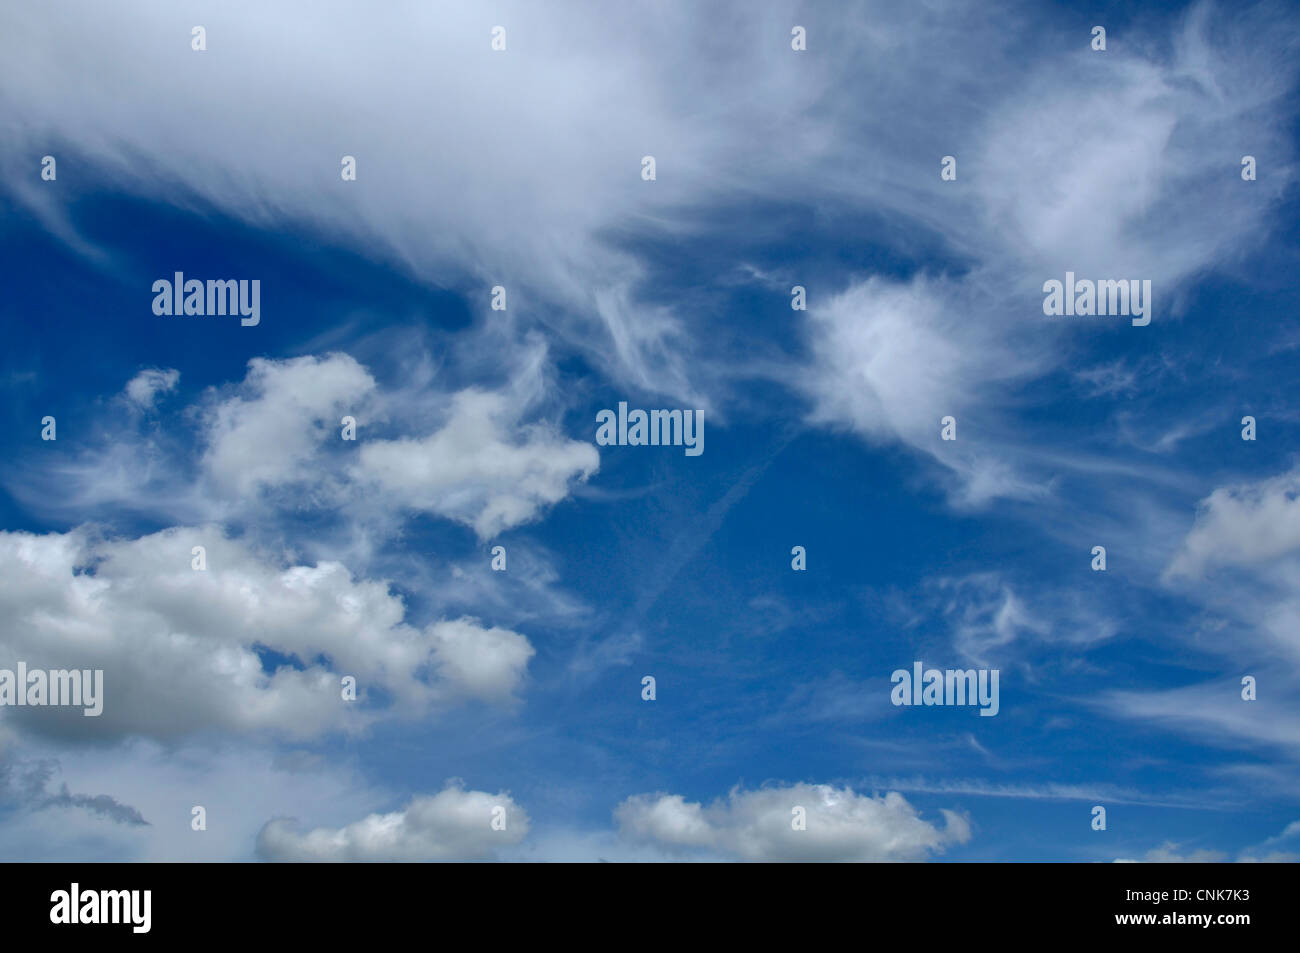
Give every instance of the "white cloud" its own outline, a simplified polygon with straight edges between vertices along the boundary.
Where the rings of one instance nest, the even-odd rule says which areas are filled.
[[[940,417],[962,411],[967,399],[966,390],[989,372],[980,349],[962,347],[961,317],[946,308],[941,294],[923,279],[904,285],[873,277],[810,309],[815,357],[826,376],[808,381],[817,402],[814,421],[843,420],[869,437],[896,436],[913,440],[938,439]]]
[[[261,487],[309,486],[314,499],[364,513],[369,505],[387,512],[394,508],[428,512],[469,525],[484,539],[536,518],[544,507],[566,498],[573,483],[584,481],[599,468],[599,456],[593,444],[569,439],[547,422],[522,420],[544,392],[545,348],[538,348],[506,391],[467,388],[443,398],[435,429],[422,435],[387,439],[369,435],[379,419],[419,432],[427,431],[428,395],[412,406],[401,406],[402,395],[379,390],[369,372],[346,354],[278,361],[254,359],[238,394],[215,400],[206,412],[206,438],[209,445],[202,462],[218,486],[241,497]],[[339,444],[339,426],[343,414],[354,416],[358,425],[356,461],[349,466],[329,457],[324,444],[329,440]]]
[[[315,818],[318,823],[340,823],[391,803],[392,794],[372,788],[359,777],[353,759],[340,755],[312,757],[303,752],[276,753],[256,742],[233,740],[217,742],[207,736],[178,744],[135,739],[118,744],[53,748],[38,739],[25,745],[20,758],[58,766],[51,786],[65,785],[74,792],[93,792],[139,812],[148,825],[127,824],[77,805],[33,805],[0,827],[0,850],[7,856],[71,862],[242,862],[252,860],[257,836],[269,817],[291,814]],[[206,830],[192,829],[194,805],[206,809]]]
[[[1116,803],[1179,808],[1212,809],[1222,808],[1222,801],[1214,799],[1214,793],[1201,789],[1190,795],[1141,791],[1108,783],[1064,784],[1059,782],[1025,783],[990,782],[979,778],[952,778],[944,780],[931,780],[923,776],[903,777],[869,778],[872,785],[900,791],[951,796],[969,796],[1037,800],[1068,800]]]
[[[517,844],[529,833],[529,818],[508,794],[467,791],[453,784],[434,796],[416,796],[404,809],[386,814],[373,814],[341,828],[317,828],[299,834],[292,823],[279,818],[268,822],[257,837],[257,853],[263,860],[293,862],[417,862],[490,859],[498,849]],[[504,817],[505,830],[493,829],[494,816]]]
[[[1283,191],[1294,176],[1292,149],[1268,114],[1280,115],[1296,74],[1283,48],[1258,39],[1295,34],[1266,8],[1253,10],[1246,22],[1214,16],[1201,4],[1176,28],[1167,54],[1115,40],[1103,59],[1076,39],[1063,71],[1059,52],[1014,70],[1026,78],[1004,89],[999,68],[970,84],[986,108],[945,118],[947,138],[933,147],[927,186],[911,186],[906,213],[933,226],[964,262],[960,277],[856,278],[836,294],[810,295],[808,334],[812,361],[796,377],[814,402],[813,422],[850,430],[875,442],[900,441],[945,465],[960,481],[951,496],[958,505],[977,505],[999,498],[1042,498],[1065,458],[1039,458],[1048,431],[1028,435],[1006,425],[1019,387],[1056,369],[1070,356],[1072,337],[1115,327],[1115,319],[1050,319],[1041,314],[1043,281],[1073,271],[1081,278],[1151,279],[1157,324],[1174,321],[1186,285],[1212,267],[1231,268],[1240,254],[1267,233]],[[1249,150],[1274,156],[1276,177],[1262,190],[1246,190],[1233,164],[1245,148],[1225,159],[1223,142],[1250,143]],[[938,156],[957,151],[960,177],[938,192]],[[939,441],[939,420],[948,414],[958,419],[958,441]],[[1059,41],[1055,26],[1037,25],[1045,50]],[[1103,380],[1106,387],[1124,387],[1123,380]]]
[[[1178,544],[1172,545],[1161,581],[1202,608],[1202,618],[1178,638],[1179,648],[1210,657],[1218,676],[1170,689],[1111,691],[1096,701],[1114,715],[1148,724],[1160,724],[1196,739],[1234,748],[1272,750],[1292,760],[1300,758],[1300,719],[1295,662],[1300,658],[1300,504],[1300,470],[1294,469],[1275,477],[1217,488],[1199,502],[1194,522]],[[1257,697],[1253,700],[1242,700],[1242,676],[1255,678]]]
[[[8,621],[0,638],[0,663],[11,668],[21,659],[31,668],[104,669],[103,715],[85,718],[79,709],[15,707],[7,716],[22,726],[55,734],[173,738],[202,730],[305,739],[388,715],[414,716],[457,698],[507,701],[520,685],[533,650],[523,635],[465,618],[417,628],[406,621],[404,604],[384,582],[355,578],[342,563],[323,561],[313,566],[279,563],[211,528],[175,528],[136,539],[103,540],[82,529],[63,534],[0,533],[0,613]],[[342,700],[340,678],[355,675],[361,701],[354,704]],[[298,661],[263,670],[259,647]],[[205,546],[207,571],[191,569],[193,546]]]
[[[1113,361],[1082,369],[1074,373],[1075,380],[1083,386],[1088,398],[1118,396],[1130,396],[1138,391],[1138,371],[1129,367],[1125,359],[1120,358]]]
[[[748,861],[916,861],[941,852],[949,845],[970,840],[970,822],[954,811],[942,810],[943,829],[923,819],[903,796],[893,791],[883,796],[858,795],[848,788],[800,783],[784,787],[766,787],[749,792],[734,788],[726,798],[707,807],[670,794],[643,794],[626,799],[614,813],[623,834],[666,847],[704,850]],[[806,809],[806,830],[794,830],[794,807]]]
[[[1214,567],[1261,568],[1282,557],[1296,554],[1300,549],[1300,468],[1259,482],[1218,488],[1200,503],[1194,525],[1168,568],[1166,575],[1171,581],[1182,577],[1198,578]]]
[[[502,628],[484,628],[476,619],[463,618],[435,623],[428,630],[439,671],[448,683],[466,696],[496,702],[504,702],[512,699],[535,652],[528,640],[518,633]]]
[[[124,392],[128,401],[139,409],[147,410],[152,408],[157,395],[172,391],[178,382],[180,375],[179,371],[174,369],[146,369],[141,371],[128,382]]]
[[[545,424],[520,425],[518,418],[523,408],[508,395],[471,389],[456,394],[448,418],[439,429],[426,437],[367,441],[360,447],[360,461],[353,472],[360,483],[373,483],[386,498],[412,509],[433,512],[471,526],[485,539],[513,526],[533,520],[541,508],[565,498],[573,481],[584,481],[599,468],[599,456],[593,444],[567,439]]]
[[[642,19],[571,3],[540,11],[530,4],[505,4],[492,15],[508,26],[508,51],[492,53],[489,22],[472,3],[431,7],[415,1],[362,9],[346,2],[324,2],[310,26],[291,10],[241,1],[204,10],[208,50],[192,52],[188,29],[177,32],[168,3],[147,1],[113,16],[95,2],[65,6],[46,18],[0,11],[0,111],[6,140],[42,145],[65,138],[104,176],[131,193],[213,205],[261,227],[273,219],[391,261],[421,279],[484,291],[500,281],[510,289],[512,313],[541,313],[593,360],[629,382],[688,389],[689,336],[669,309],[640,306],[633,294],[646,268],[607,234],[633,217],[654,220],[718,175],[719,152],[737,153],[739,138],[716,127],[742,127],[743,119],[700,109],[693,90],[662,82],[683,70],[711,69],[717,44],[685,27],[685,6]],[[746,116],[766,117],[784,85],[752,63],[729,81],[751,102]],[[75,247],[87,246],[52,196],[17,183],[13,190]],[[641,182],[640,159],[649,152],[660,158],[660,181]],[[357,159],[357,181],[342,183],[339,162],[346,153]],[[131,88],[129,101],[107,93],[110,88]],[[764,59],[781,58],[784,44],[775,43]]]
[[[957,475],[959,504],[1043,495],[1043,476],[1009,465],[1001,449],[1024,449],[1016,432],[993,433],[1016,384],[1055,368],[1066,350],[1039,311],[1042,280],[1065,271],[1154,279],[1158,321],[1167,321],[1180,284],[1262,241],[1295,172],[1281,102],[1294,85],[1293,23],[1270,7],[1214,15],[1202,5],[1172,27],[1160,16],[1133,28],[1152,43],[1115,41],[1102,57],[1056,18],[1016,9],[992,20],[964,3],[882,9],[859,19],[796,4],[721,3],[704,31],[690,2],[662,2],[652,13],[621,6],[503,4],[496,16],[508,26],[508,51],[491,52],[487,23],[472,4],[395,3],[378,9],[326,1],[312,25],[278,6],[237,1],[207,11],[208,51],[195,54],[160,0],[115,10],[84,0],[43,19],[0,10],[0,121],[17,157],[65,139],[90,170],[75,180],[187,204],[209,204],[252,223],[318,233],[481,301],[492,284],[507,284],[516,328],[544,327],[565,350],[578,350],[620,384],[673,395],[695,407],[721,404],[738,376],[808,377],[818,423],[912,446],[939,459]],[[955,261],[949,279],[855,280],[842,290],[811,287],[813,361],[755,359],[746,337],[720,334],[718,309],[646,294],[654,263],[630,239],[698,236],[706,211],[757,197],[868,212],[909,237],[929,234]],[[58,193],[16,170],[0,180],[59,234],[84,249]],[[1222,143],[1244,143],[1267,160],[1268,173],[1246,187],[1223,157]],[[985,449],[935,443],[939,415],[981,429]],[[549,477],[528,469],[537,497],[495,500],[504,515],[549,496]],[[805,56],[789,50],[789,23],[808,23],[814,46]],[[389,473],[399,486],[422,452],[411,446]],[[957,152],[959,181],[940,182],[937,158]],[[341,155],[357,156],[358,181],[339,180]],[[658,181],[640,181],[640,156],[658,158]],[[748,236],[769,226],[748,216],[734,226]],[[480,532],[507,518],[475,514]]]
[[[430,379],[382,388],[366,368],[344,352],[280,360],[253,358],[242,382],[210,389],[164,433],[139,434],[127,422],[110,418],[99,441],[81,449],[79,458],[36,466],[9,479],[14,493],[36,509],[80,520],[90,515],[112,517],[126,507],[182,523],[217,521],[274,522],[286,512],[311,510],[352,522],[356,538],[383,536],[412,511],[430,513],[467,525],[485,539],[534,520],[597,471],[601,461],[593,443],[567,438],[553,422],[538,415],[552,399],[545,346],[531,340],[516,356],[511,381],[499,390],[471,387],[448,393]],[[342,440],[342,417],[356,420],[356,442]],[[196,448],[185,442],[186,420],[197,421]],[[128,386],[143,394],[140,376]]]
[[[328,435],[338,438],[343,414],[351,414],[364,420],[365,403],[377,386],[369,373],[347,354],[333,354],[322,357],[303,357],[282,361],[253,358],[239,393],[217,401],[206,410],[206,448],[202,463],[217,485],[229,493],[241,496],[255,493],[260,486],[319,479],[319,448]]]
[[[990,180],[991,218],[1022,223],[1016,235],[1029,259],[1062,267],[1076,260],[1076,271],[1118,276],[1136,267],[1160,287],[1168,304],[1174,283],[1204,268],[1228,264],[1259,236],[1260,227],[1295,174],[1292,148],[1284,142],[1282,130],[1263,116],[1282,110],[1296,79],[1295,61],[1276,40],[1294,35],[1295,25],[1280,8],[1262,4],[1245,11],[1199,2],[1176,23],[1166,56],[1138,48],[1098,70],[1096,54],[1080,45],[1073,57],[1078,69],[1054,73],[1064,84],[1025,83],[1018,108],[1008,112],[990,142],[990,152],[1006,173]],[[1249,151],[1275,156],[1277,177],[1260,190],[1243,192],[1238,159]],[[1225,141],[1235,150],[1224,156]]]

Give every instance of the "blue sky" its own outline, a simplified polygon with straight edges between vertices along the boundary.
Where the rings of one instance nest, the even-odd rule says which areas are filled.
[[[90,2],[0,12],[0,250],[8,277],[0,374],[0,666],[103,668],[106,711],[98,719],[54,709],[0,709],[0,854],[27,860],[1294,860],[1300,852],[1300,415],[1296,411],[1296,15],[1293,7],[970,5],[719,4],[660,3],[637,11],[578,4],[283,6],[140,3],[111,13]],[[918,660],[938,669],[998,669],[1001,709],[892,706],[890,674]],[[152,283],[179,270],[192,279],[259,279],[262,319],[154,315]],[[595,445],[596,413],[619,405],[703,411],[705,449]],[[1044,316],[1042,283],[1065,276],[1152,281],[1153,318]],[[339,439],[341,415],[357,418],[358,440]],[[343,702],[338,680],[351,674],[361,698]],[[191,546],[204,545],[209,568],[191,570]],[[807,311],[791,310],[792,286],[807,288]]]

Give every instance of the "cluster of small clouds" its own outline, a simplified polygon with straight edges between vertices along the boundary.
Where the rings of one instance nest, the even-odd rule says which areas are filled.
[[[707,807],[672,794],[641,794],[626,799],[613,812],[619,834],[630,850],[642,845],[663,851],[666,858],[759,862],[918,861],[943,852],[948,845],[966,843],[972,834],[966,817],[943,809],[943,827],[924,820],[902,795],[892,792],[882,796],[859,795],[849,788],[800,783],[786,786],[771,785],[752,791],[733,789],[728,796]],[[503,849],[522,843],[530,828],[527,813],[506,794],[466,791],[454,782],[436,796],[416,796],[403,810],[373,815],[339,828],[317,828],[300,834],[291,822],[277,819],[266,824],[256,839],[259,858],[277,861],[396,861],[479,860],[499,857]],[[806,828],[796,830],[792,825],[792,807],[804,807]],[[490,823],[494,816],[506,819],[497,830]]]
[[[63,533],[0,532],[0,610],[9,621],[0,637],[0,655],[10,663],[21,658],[34,668],[103,669],[105,698],[99,718],[80,718],[80,711],[15,709],[10,716],[17,723],[55,734],[173,738],[206,731],[307,739],[363,724],[382,714],[414,716],[463,698],[507,703],[521,684],[534,649],[524,635],[467,618],[442,619],[420,628],[406,622],[404,602],[382,581],[355,578],[343,564],[323,561],[313,566],[286,564],[254,551],[246,540],[228,538],[218,527],[174,528],[134,539],[99,539],[86,527]],[[343,700],[342,675],[355,676],[363,705],[358,709]],[[194,546],[205,547],[206,571],[191,568]],[[263,665],[264,651],[292,660]]]
[[[300,507],[327,509],[369,499],[377,512],[429,513],[472,528],[480,538],[531,521],[599,467],[593,445],[565,438],[546,419],[524,418],[546,394],[544,349],[536,349],[520,373],[503,389],[388,391],[355,358],[339,353],[279,360],[253,358],[243,381],[210,389],[186,408],[166,408],[177,428],[192,427],[193,440],[163,443],[131,433],[134,416],[106,425],[102,447],[83,449],[78,465],[37,475],[32,485],[67,485],[78,508],[90,496],[110,515],[162,488],[173,497],[160,511],[220,518],[131,538],[88,523],[65,532],[0,532],[0,608],[12,622],[0,637],[0,657],[40,668],[102,668],[107,698],[101,716],[87,719],[74,709],[12,709],[5,720],[6,744],[60,744],[91,737],[128,744],[152,738],[174,746],[219,737],[241,742],[325,741],[332,733],[362,731],[384,719],[420,719],[469,701],[509,707],[523,686],[536,648],[518,631],[462,613],[415,624],[389,581],[359,574],[339,559],[300,560],[255,517],[281,514],[289,497]],[[256,838],[256,854],[266,859],[484,859],[528,833],[528,816],[507,797],[450,788],[437,796],[417,796],[404,811],[302,834],[286,819],[266,823]],[[13,803],[44,818],[56,807],[143,825],[140,811],[109,796],[37,791],[26,782]],[[148,368],[129,380],[120,398],[134,409],[152,414],[180,380],[175,370]],[[548,590],[555,578],[527,544],[516,548],[515,576]],[[507,808],[510,826],[505,832],[489,829],[483,805]],[[481,589],[453,601],[498,608],[500,592]],[[344,415],[356,416],[362,437],[354,445],[340,439]],[[424,587],[434,610],[451,600],[445,584]],[[149,837],[150,851],[168,858],[191,855]],[[357,678],[357,702],[343,698],[343,675]],[[108,852],[127,850],[126,841],[94,834]],[[109,461],[120,464],[118,479],[102,480]],[[195,568],[194,547],[202,546],[203,569]]]
[[[351,416],[359,428],[376,427],[398,415],[369,372],[349,355],[339,353],[282,360],[252,359],[245,380],[231,394],[212,396],[203,410],[202,469],[225,500],[245,499],[265,490],[286,490],[330,506],[370,498],[382,500],[384,508],[436,514],[471,527],[483,539],[535,519],[542,509],[565,498],[574,484],[588,479],[600,466],[594,444],[564,437],[550,422],[521,420],[530,407],[517,390],[493,391],[472,387],[448,395],[437,427],[405,415],[395,423],[417,431],[412,435],[388,439],[367,434],[357,441],[357,458],[346,463],[340,455],[343,416]]]
[[[240,743],[323,741],[335,732],[362,731],[384,719],[421,719],[466,701],[508,706],[517,700],[536,650],[524,634],[462,613],[413,624],[392,583],[358,574],[338,558],[301,562],[262,525],[287,504],[324,510],[370,500],[377,512],[429,513],[472,528],[479,539],[530,521],[597,469],[600,461],[592,444],[563,438],[551,422],[526,416],[546,395],[545,350],[541,347],[503,389],[387,390],[353,357],[340,353],[277,360],[254,358],[241,382],[210,388],[189,406],[164,408],[175,431],[192,430],[189,442],[132,433],[133,416],[104,425],[102,446],[82,449],[78,464],[38,474],[29,485],[64,485],[77,510],[90,499],[109,515],[158,493],[162,512],[217,518],[131,538],[88,523],[63,533],[0,532],[0,608],[12,622],[0,637],[0,656],[41,668],[102,668],[107,699],[99,718],[78,717],[80,710],[12,709],[5,720],[6,743],[57,744],[94,736],[132,746],[147,738],[175,746],[217,737]],[[456,860],[489,858],[528,834],[528,815],[508,797],[452,787],[434,796],[416,796],[404,810],[301,834],[289,820],[272,820],[256,832],[255,854],[269,860]],[[144,825],[141,812],[111,796],[44,791],[50,769],[11,777],[12,803],[36,819],[74,812]],[[197,841],[205,856],[241,857],[236,840],[254,815],[215,798],[222,783],[207,776],[189,797],[210,801],[224,837]],[[120,398],[135,411],[153,415],[180,379],[176,370],[148,367],[128,382]],[[110,857],[144,844],[154,857],[188,858],[174,837],[131,842],[85,829]],[[546,589],[555,581],[530,547],[515,547],[515,574]],[[361,438],[354,444],[341,440],[341,417],[355,416]],[[357,800],[353,781],[331,779],[342,804]],[[446,583],[426,588],[434,611],[449,600]],[[491,830],[489,807],[506,808],[507,830]],[[175,786],[174,770],[151,764],[158,785]],[[343,675],[357,678],[357,702],[343,699]],[[267,774],[272,790],[289,789],[281,766]],[[456,602],[493,605],[493,588]],[[204,547],[202,570],[193,565],[195,546]],[[121,787],[109,777],[97,778],[110,791]]]
[[[928,821],[898,792],[870,796],[828,784],[768,784],[757,790],[735,789],[708,806],[665,793],[633,795],[614,808],[612,828],[536,830],[528,809],[509,793],[471,789],[452,778],[436,793],[409,795],[398,809],[376,810],[373,805],[393,802],[391,796],[362,783],[348,763],[300,749],[270,749],[255,742],[162,744],[141,739],[117,747],[69,751],[58,761],[50,757],[0,765],[0,806],[21,809],[29,836],[84,857],[85,844],[97,844],[103,859],[240,860],[248,855],[270,862],[412,862],[556,859],[778,862],[909,862],[929,859],[971,839],[970,823],[963,813],[941,809],[942,824]],[[67,782],[51,793],[51,781],[60,769],[82,787],[114,789],[116,796],[69,794]],[[189,804],[205,804],[210,833],[189,830]],[[0,827],[0,847],[21,851],[26,835],[11,827]],[[805,808],[804,830],[792,829],[792,807]],[[57,836],[59,830],[74,831],[80,847],[71,848]],[[309,827],[297,819],[305,816],[318,819]],[[96,818],[115,822],[106,829]]]
[[[1269,838],[1260,844],[1243,850],[1234,855],[1224,851],[1201,847],[1187,852],[1177,842],[1167,841],[1148,851],[1140,859],[1116,858],[1115,863],[1291,863],[1300,862],[1300,853],[1276,849],[1280,844],[1300,838],[1300,821],[1290,823],[1280,834]]]
[[[175,389],[180,377],[179,371],[172,369],[144,369],[128,382],[123,396],[136,408],[143,411],[152,409],[158,396],[170,392]]]
[[[484,539],[532,519],[541,508],[566,498],[575,482],[584,482],[599,466],[599,456],[593,444],[565,438],[547,424],[518,427],[518,408],[506,395],[466,389],[455,396],[449,417],[441,429],[425,438],[367,442],[361,449],[360,462],[353,471],[359,485],[373,484],[390,499],[412,510],[436,513],[469,525]]]

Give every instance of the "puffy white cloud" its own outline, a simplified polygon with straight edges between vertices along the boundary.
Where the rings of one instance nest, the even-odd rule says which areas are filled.
[[[141,371],[127,383],[124,393],[129,402],[140,409],[145,410],[152,408],[158,394],[169,392],[174,389],[179,380],[180,374],[177,369],[146,369]]]
[[[891,792],[883,796],[858,795],[849,788],[800,783],[784,787],[766,787],[752,791],[733,789],[726,798],[706,807],[672,794],[643,794],[626,799],[614,813],[624,835],[670,847],[704,850],[749,861],[915,861],[943,851],[948,845],[970,840],[970,824],[962,815],[943,809],[944,827],[925,821],[900,793]],[[794,807],[803,807],[806,812],[806,830],[793,830]]]
[[[469,697],[498,702],[511,700],[535,651],[525,637],[506,628],[485,628],[475,619],[465,617],[436,623],[428,630],[439,672],[451,687]]]
[[[506,793],[491,794],[480,791],[467,791],[454,784],[435,795],[414,797],[404,809],[386,814],[373,814],[341,828],[316,828],[304,833],[297,832],[291,822],[278,818],[267,823],[257,838],[257,855],[265,860],[295,862],[417,862],[491,859],[498,849],[517,844],[528,834],[529,820],[525,811]],[[493,829],[495,818],[503,819],[505,829]]]
[[[23,726],[54,733],[103,736],[138,734],[164,739],[207,730],[237,734],[311,737],[387,715],[413,716],[459,697],[506,701],[520,685],[533,650],[523,635],[465,618],[416,627],[406,622],[403,602],[384,582],[355,578],[342,563],[322,561],[313,566],[285,564],[267,558],[216,528],[175,528],[135,539],[104,540],[83,529],[61,534],[0,533],[0,613],[7,621],[0,635],[0,663],[11,668],[21,659],[31,668],[104,669],[103,715],[85,718],[78,708],[12,708],[6,714]],[[357,677],[360,702],[352,704],[342,700],[340,680],[344,674]],[[206,547],[206,571],[192,569],[193,546]]]
[[[543,423],[520,427],[517,419],[522,408],[508,395],[472,389],[456,394],[449,416],[441,428],[426,437],[368,441],[360,448],[360,462],[353,472],[359,481],[375,483],[379,491],[402,506],[437,513],[472,526],[484,538],[533,519],[542,507],[565,498],[573,481],[584,481],[599,467],[599,456],[593,444],[567,439]]]
[[[542,388],[538,363],[544,359],[544,348],[525,371],[525,380],[502,392],[470,387],[449,396],[436,429],[424,435],[388,439],[360,436],[357,463],[347,467],[325,457],[324,441],[337,440],[340,415],[351,413],[362,427],[371,423],[368,416],[401,416],[400,426],[425,430],[429,423],[411,419],[389,394],[378,391],[371,375],[347,354],[282,361],[254,359],[238,394],[217,400],[206,410],[208,448],[202,462],[218,485],[245,495],[263,487],[305,483],[322,502],[356,502],[362,496],[379,502],[386,511],[394,507],[434,513],[469,525],[485,538],[535,518],[543,507],[567,497],[572,482],[585,480],[599,468],[599,456],[593,444],[567,439],[548,423],[521,421]]]
[[[208,391],[183,417],[197,422],[197,474],[192,459],[195,449],[172,433],[141,435],[110,419],[100,443],[83,449],[79,458],[21,472],[10,480],[14,493],[36,508],[81,520],[91,513],[123,506],[184,523],[241,520],[260,523],[288,511],[312,510],[360,523],[358,535],[380,534],[412,512],[430,513],[470,526],[484,539],[533,520],[598,470],[601,461],[593,443],[567,438],[554,423],[537,416],[550,397],[546,347],[532,342],[508,385],[499,390],[471,387],[448,393],[425,379],[412,386],[385,388],[349,354],[337,353],[280,360],[253,358],[242,382]],[[140,375],[127,386],[144,400],[157,378]],[[341,440],[342,417],[355,418],[357,441]],[[177,419],[171,430],[184,434],[186,419]]]
[[[1300,468],[1259,482],[1217,488],[1199,504],[1195,523],[1168,568],[1166,575],[1171,581],[1182,577],[1198,578],[1214,567],[1260,568],[1280,558],[1300,553]]]
[[[713,845],[717,836],[716,830],[705,820],[702,804],[686,802],[681,795],[636,795],[622,803],[616,811],[616,818],[624,832],[640,837],[680,846],[704,847]]]
[[[254,358],[238,393],[216,402],[206,410],[206,449],[202,464],[219,486],[240,495],[255,493],[259,486],[320,479],[319,465],[308,468],[310,462],[319,459],[319,448],[327,435],[337,436],[343,414],[357,414],[377,386],[369,373],[347,354],[333,354],[322,357],[303,357],[282,361]]]

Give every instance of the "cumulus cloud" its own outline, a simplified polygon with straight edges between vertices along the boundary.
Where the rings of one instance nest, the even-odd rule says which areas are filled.
[[[518,426],[519,407],[505,395],[470,389],[456,395],[450,415],[442,427],[426,437],[370,441],[361,446],[360,462],[353,472],[360,481],[372,482],[389,498],[412,509],[433,512],[472,526],[484,538],[534,518],[540,508],[567,497],[571,483],[584,481],[599,467],[599,457],[594,445],[565,438],[546,425]]]
[[[594,444],[566,437],[554,423],[537,415],[549,396],[545,345],[529,344],[511,382],[497,391],[475,386],[447,393],[430,380],[419,387],[381,387],[367,368],[346,353],[279,359],[253,358],[241,382],[209,389],[198,403],[172,421],[174,433],[144,437],[111,420],[104,440],[81,450],[78,458],[25,472],[12,481],[15,493],[39,508],[83,517],[95,508],[131,507],[184,522],[247,520],[256,523],[286,510],[334,513],[353,521],[390,525],[404,514],[429,513],[472,527],[482,539],[535,520],[598,470],[601,461]],[[356,442],[341,440],[342,419],[349,415],[356,423]],[[141,394],[158,379],[140,375],[127,386]],[[192,445],[178,438],[191,420],[198,424]],[[61,493],[49,493],[51,483],[58,483]]]
[[[1217,567],[1257,568],[1300,551],[1300,468],[1262,481],[1217,488],[1199,504],[1195,524],[1167,569],[1166,578],[1188,577],[1194,579]]]
[[[529,819],[525,811],[506,793],[491,794],[481,791],[467,791],[453,783],[437,794],[416,796],[404,809],[386,814],[373,814],[341,828],[315,828],[303,834],[295,830],[292,821],[277,818],[267,823],[258,836],[256,850],[262,860],[285,862],[415,862],[483,860],[492,858],[498,849],[518,844],[529,832]]]
[[[363,411],[362,402],[376,389],[373,377],[348,354],[334,354],[321,357],[303,357],[282,361],[255,358],[249,362],[247,375],[237,393],[213,403],[206,412],[205,436],[208,445],[201,462],[218,486],[238,495],[254,493],[261,486],[320,479],[319,465],[308,468],[309,462],[320,460],[320,447],[327,435],[337,436],[342,415]]]
[[[371,375],[347,354],[278,361],[254,359],[238,394],[216,400],[207,410],[205,469],[219,485],[243,494],[264,487],[310,486],[318,501],[328,505],[365,498],[381,501],[383,507],[429,512],[469,525],[483,538],[535,519],[543,507],[566,498],[574,482],[585,481],[600,465],[594,445],[566,438],[547,422],[522,420],[542,389],[539,366],[546,356],[542,348],[525,369],[525,380],[499,392],[470,387],[450,395],[432,432],[391,394],[378,391]],[[372,417],[400,417],[390,425],[415,430],[419,435],[389,439],[358,436],[357,462],[347,466],[327,456],[326,439],[336,441],[342,414],[354,416],[360,428],[370,426]]]
[[[703,850],[747,861],[918,861],[970,839],[969,821],[957,812],[942,810],[943,828],[923,819],[901,794],[893,791],[883,796],[858,795],[850,789],[800,783],[784,787],[766,787],[752,791],[733,789],[727,797],[706,807],[673,794],[643,794],[626,799],[614,812],[623,835],[668,847]],[[794,807],[802,807],[806,813],[806,830],[793,830]]]
[[[477,619],[465,618],[435,623],[429,630],[434,657],[440,673],[446,680],[448,686],[469,697],[498,702],[510,701],[535,651],[525,637],[504,628],[484,628]]]
[[[135,539],[103,540],[84,528],[61,534],[0,533],[0,610],[7,622],[0,636],[0,663],[11,668],[21,659],[31,668],[104,670],[103,714],[93,718],[69,708],[14,708],[9,716],[26,727],[58,734],[170,738],[206,730],[304,739],[387,715],[416,715],[452,699],[508,700],[520,685],[533,650],[525,636],[464,618],[415,627],[406,620],[404,602],[382,581],[357,578],[341,563],[322,561],[313,566],[286,564],[261,556],[246,543],[211,528],[175,528]],[[342,701],[341,676],[356,676],[361,703]],[[192,569],[192,548],[205,546],[206,571]]]

